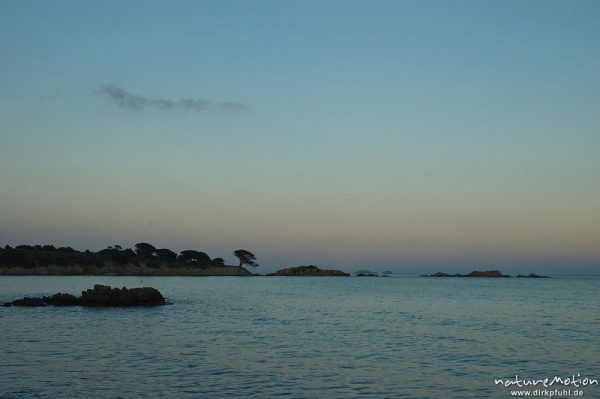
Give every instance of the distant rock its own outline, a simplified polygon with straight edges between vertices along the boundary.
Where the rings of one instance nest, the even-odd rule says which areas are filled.
[[[429,275],[425,275],[422,277],[511,277],[508,275],[503,275],[500,271],[496,270],[490,270],[486,271],[474,271],[468,274],[451,274],[440,272],[433,274]]]
[[[430,275],[424,275],[421,277],[466,277],[466,275],[456,274],[451,274],[440,272],[435,273]]]
[[[385,271],[381,274],[384,276],[388,276],[393,274],[393,272],[388,270],[386,271]]]
[[[360,270],[354,275],[357,277],[377,277],[379,276],[378,273],[367,270]]]
[[[534,274],[536,273],[531,273],[528,275],[522,275],[520,274],[515,277],[519,278],[551,278],[548,276],[540,275]]]
[[[496,270],[491,270],[487,271],[474,271],[466,275],[466,277],[509,277],[511,276],[506,276],[501,273],[500,271]]]
[[[94,288],[83,291],[81,297],[76,297],[70,294],[62,293],[57,293],[50,297],[32,298],[27,297],[3,304],[4,307],[17,306],[33,307],[44,306],[84,306],[88,307],[111,306],[121,307],[140,306],[157,306],[166,304],[165,299],[159,291],[154,288],[148,287],[128,289],[124,287],[122,289],[96,284]]]
[[[468,274],[451,274],[440,272],[435,273],[430,275],[423,275],[420,277],[503,277],[508,278],[512,276],[503,274],[497,270],[489,270],[487,271],[474,271]],[[515,277],[519,278],[550,278],[547,276],[539,275],[532,273],[528,275],[522,275],[520,274]]]
[[[276,271],[276,272],[267,274],[267,276],[349,276],[349,274],[341,271],[337,270],[320,269],[319,267],[312,265],[304,266],[292,267]]]

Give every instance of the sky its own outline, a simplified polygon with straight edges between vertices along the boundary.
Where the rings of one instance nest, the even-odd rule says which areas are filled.
[[[283,267],[312,264],[352,271],[360,269],[414,273],[498,268],[505,272],[542,272],[564,274],[600,274],[600,1],[478,1],[54,1],[4,0],[0,2],[0,245],[49,244],[96,250],[116,243],[128,248],[141,241],[175,250],[196,249],[234,264],[233,249],[252,250],[263,273]]]

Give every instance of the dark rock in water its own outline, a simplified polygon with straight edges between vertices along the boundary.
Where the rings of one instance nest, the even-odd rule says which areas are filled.
[[[80,301],[79,298],[67,293],[57,293],[51,297],[51,305],[58,306],[73,306],[80,305]]]
[[[50,306],[50,297],[35,298],[25,297],[24,298],[15,300],[16,301],[4,303],[3,306],[7,307],[14,306],[33,307],[46,306]]]
[[[474,271],[466,275],[466,277],[505,277],[500,271],[496,270],[490,270],[488,271]]]
[[[540,275],[534,274],[536,273],[531,273],[528,275],[517,275],[518,278],[549,278],[549,276]]]
[[[165,305],[166,301],[159,291],[150,287],[128,289],[124,287],[122,289],[96,284],[94,288],[83,291],[81,297],[76,297],[70,294],[58,293],[50,297],[32,298],[27,297],[6,303],[2,306],[8,307],[13,306],[26,306],[30,307],[39,306],[86,306],[90,307],[107,306],[129,307],[130,306],[154,306]]]
[[[508,275],[503,275],[500,271],[496,270],[490,270],[486,271],[474,271],[468,274],[451,274],[440,272],[434,274],[428,275],[424,275],[421,277],[511,277]]]
[[[451,274],[440,272],[434,274],[428,275],[422,275],[422,277],[501,277],[508,278],[512,276],[508,275],[503,275],[500,271],[496,270],[490,270],[486,271],[474,271],[468,274]],[[532,273],[528,275],[518,275],[515,277],[522,278],[548,278],[548,276],[544,276],[535,274],[536,273]]]
[[[95,285],[93,289],[89,289],[83,292],[80,301],[82,306],[156,306],[165,304],[165,299],[159,291],[150,287],[128,289],[124,287],[121,289],[108,286],[99,285]]]
[[[382,276],[388,276],[393,274],[393,272],[389,270],[385,271],[382,274]]]
[[[367,270],[360,270],[354,275],[357,277],[377,277],[379,276],[378,273]]]
[[[301,266],[288,268],[279,270],[276,272],[267,274],[267,276],[349,276],[349,274],[341,271],[337,270],[320,269],[319,267],[312,265],[307,266]]]
[[[422,277],[464,277],[464,275],[456,274],[450,274],[441,272],[437,272],[437,273],[430,275],[425,275]]]

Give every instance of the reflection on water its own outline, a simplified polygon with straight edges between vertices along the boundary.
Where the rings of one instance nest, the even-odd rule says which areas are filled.
[[[503,279],[361,278],[209,277],[0,277],[0,302],[26,296],[46,295],[61,291],[75,294],[98,283],[116,286],[154,286],[174,304],[157,308],[0,308],[1,341],[0,390],[1,398],[115,398],[119,397],[210,398],[232,397],[247,398],[461,398],[509,398],[508,389],[494,386],[493,378],[564,376],[578,373],[600,378],[600,279]],[[600,396],[600,387],[587,387],[586,397]]]

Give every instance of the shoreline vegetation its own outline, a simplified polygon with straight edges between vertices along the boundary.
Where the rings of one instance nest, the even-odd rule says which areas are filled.
[[[119,245],[110,246],[97,252],[76,250],[70,247],[56,247],[52,245],[19,245],[14,247],[6,246],[0,249],[0,275],[33,275],[80,276],[84,275],[97,276],[259,276],[242,267],[246,265],[257,267],[256,258],[252,252],[242,249],[235,250],[233,254],[239,259],[239,265],[226,265],[223,257],[212,258],[204,252],[196,250],[184,250],[178,254],[167,248],[159,249],[148,243],[136,243],[134,249],[123,248]],[[322,269],[312,265],[284,268],[267,276],[349,276],[350,274],[338,270]]]
[[[219,257],[211,258],[205,252],[194,250],[184,250],[178,254],[166,248],[157,248],[147,243],[137,243],[134,248],[123,248],[119,245],[110,246],[97,252],[87,250],[83,251],[78,251],[70,247],[55,247],[51,245],[19,245],[13,248],[8,245],[0,249],[0,275],[104,275],[127,276],[253,276],[251,272],[244,268],[243,265],[258,266],[255,262],[255,256],[249,251],[239,249],[233,253],[239,260],[239,266],[225,265],[224,259]]]
[[[0,266],[0,275],[20,275],[25,276],[29,275],[80,276],[253,276],[255,275],[243,267],[233,266],[210,266],[197,268],[195,267],[163,265],[155,266],[149,266],[146,264],[130,264],[122,265],[106,264],[101,266],[76,264],[68,266],[59,266],[55,265],[28,267],[16,266]]]

